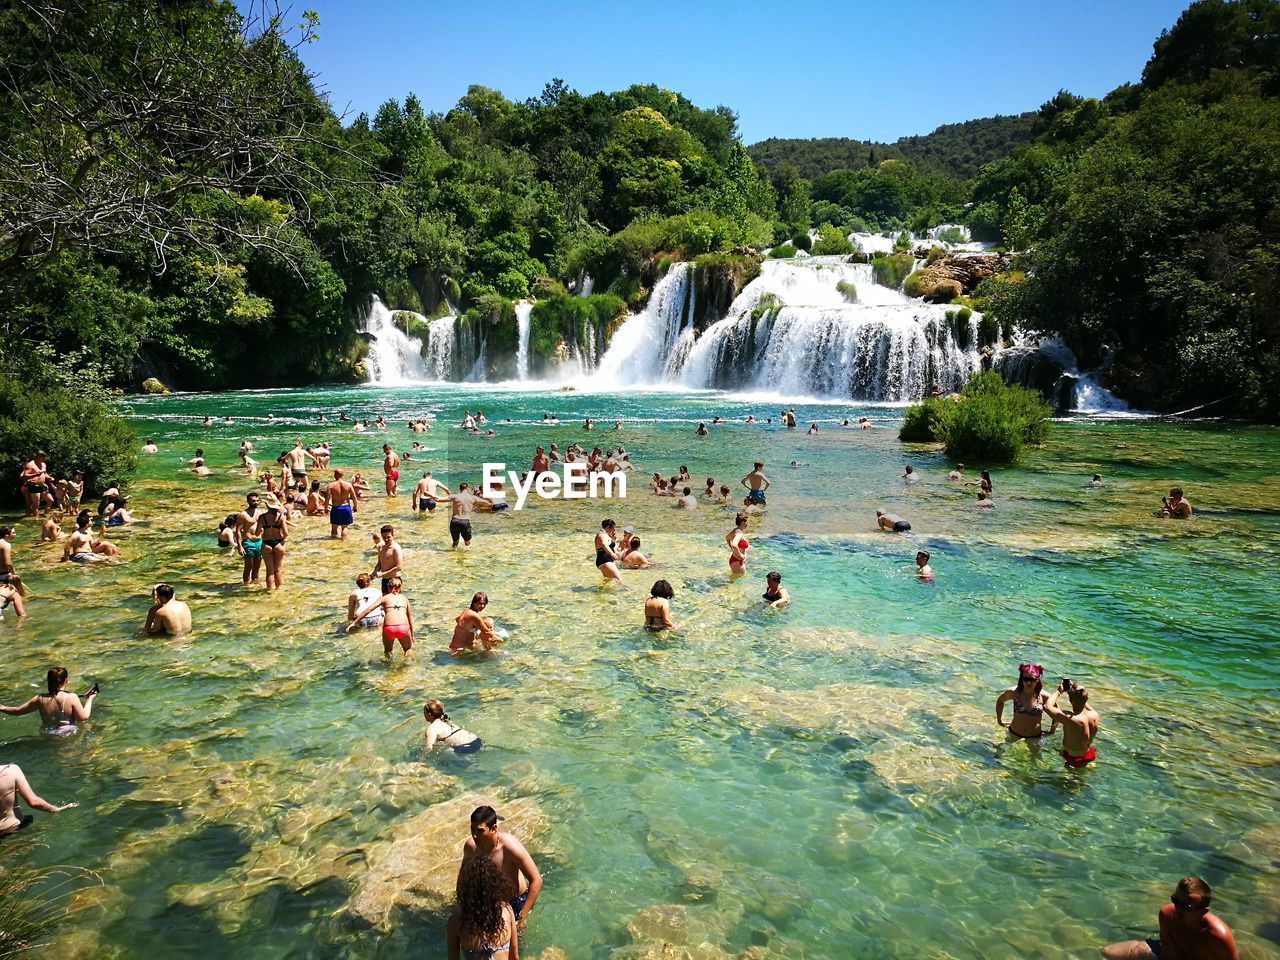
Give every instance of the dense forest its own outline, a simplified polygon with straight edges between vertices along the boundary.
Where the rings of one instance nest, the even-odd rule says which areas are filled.
[[[1033,111],[1011,116],[996,116],[940,126],[930,134],[904,137],[890,144],[844,138],[786,139],[770,138],[748,147],[748,154],[770,171],[780,163],[790,163],[801,177],[811,179],[838,170],[855,170],[875,166],[886,158],[907,161],[924,173],[961,180],[971,179],[985,164],[1006,157],[1014,147],[1034,138],[1037,114]]]
[[[1140,80],[1095,101],[1061,93],[1034,113],[955,124],[887,146],[847,140],[740,142],[732,109],[702,107],[654,85],[584,95],[553,79],[536,99],[517,101],[475,86],[448,112],[428,113],[414,95],[388,100],[373,116],[337,117],[300,55],[316,37],[316,18],[261,15],[246,21],[230,2],[30,0],[0,7],[0,288],[4,298],[0,344],[0,470],[28,445],[50,444],[24,407],[64,404],[63,421],[99,414],[103,388],[136,386],[150,376],[181,388],[281,385],[357,378],[365,346],[353,321],[377,293],[392,307],[434,316],[454,312],[486,338],[513,338],[515,300],[537,298],[535,341],[545,350],[590,316],[597,329],[639,305],[667,262],[691,258],[719,281],[718,300],[751,277],[766,247],[849,253],[848,232],[917,230],[955,221],[1021,254],[1013,271],[986,282],[974,302],[1011,326],[1063,336],[1087,365],[1104,364],[1118,392],[1143,406],[1172,409],[1217,401],[1215,412],[1276,418],[1280,287],[1280,109],[1277,105],[1280,5],[1274,0],[1196,0],[1158,41]],[[597,295],[579,304],[566,295],[588,274]]]

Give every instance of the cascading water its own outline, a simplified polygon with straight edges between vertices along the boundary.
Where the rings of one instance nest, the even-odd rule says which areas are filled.
[[[1079,371],[1076,354],[1060,339],[1055,337],[1019,343],[998,352],[993,359],[993,365],[1007,381],[1039,389],[1061,410],[1082,413],[1118,414],[1131,412],[1127,404],[1098,383],[1091,373]]]
[[[457,316],[446,316],[430,322],[428,340],[425,356],[427,374],[430,379],[443,381],[452,379],[454,374]]]
[[[628,318],[615,333],[599,365],[597,376],[605,382],[620,385],[661,382],[666,366],[684,327],[690,301],[692,269],[690,264],[681,262],[672,265],[665,276],[655,285],[644,311]]]
[[[529,346],[531,313],[534,305],[532,301],[523,300],[516,304],[515,310],[518,333],[518,341],[516,359],[516,380],[524,381],[528,379],[529,365]]]
[[[380,386],[391,386],[421,381],[427,379],[427,371],[423,362],[421,341],[408,336],[395,325],[393,314],[376,295],[361,323],[361,330],[370,336],[366,364],[368,383]],[[426,321],[416,313],[412,315]]]

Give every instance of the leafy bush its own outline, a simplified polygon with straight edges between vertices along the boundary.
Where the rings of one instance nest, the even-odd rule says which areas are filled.
[[[986,371],[972,377],[957,400],[930,398],[906,411],[900,439],[914,441],[934,439],[942,442],[949,456],[959,459],[979,459],[991,462],[1011,462],[1017,460],[1026,445],[1043,443],[1048,435],[1052,410],[1038,392],[1023,387],[1008,385],[997,373]]]
[[[798,250],[810,251],[812,246],[812,240],[807,230],[803,229],[795,231],[790,239],[790,244]]]
[[[908,233],[902,231],[895,240],[894,245],[894,249],[895,253],[899,253],[909,251],[911,247],[911,240]]]
[[[848,281],[842,280],[837,282],[837,291],[842,294],[845,300],[850,303],[857,303],[857,292],[856,285]]]
[[[811,251],[816,255],[845,255],[853,252],[853,248],[841,230],[828,223],[824,223],[819,229],[819,237]]]
[[[785,244],[772,248],[769,255],[770,259],[787,259],[795,257],[797,251],[795,247],[789,244]]]
[[[535,304],[530,317],[529,357],[531,374],[543,375],[570,351],[576,349],[581,352],[588,343],[593,343],[597,354],[603,353],[616,329],[626,317],[626,305],[621,298],[608,294],[584,297],[552,296]]]
[[[897,253],[877,256],[871,260],[874,274],[878,283],[891,288],[899,288],[910,271],[914,261],[910,254]]]
[[[14,365],[11,373],[0,374],[0,474],[14,478],[35,450],[45,450],[50,471],[60,479],[78,469],[85,471],[86,491],[99,490],[107,480],[125,481],[136,465],[137,438],[112,407],[107,396],[96,391],[75,393],[77,380],[93,382],[93,372],[54,367],[30,357]],[[2,496],[12,501],[16,498],[12,485],[6,485]]]
[[[925,399],[922,403],[909,407],[904,413],[903,425],[900,429],[899,439],[904,442],[934,442],[938,440],[938,424],[947,411],[945,408],[949,402],[933,397]]]
[[[938,232],[936,239],[949,244],[959,244],[967,242],[964,232],[959,226],[950,226]]]
[[[931,246],[926,256],[926,265],[932,265],[946,256],[946,252],[943,248],[936,246]]]
[[[923,283],[924,275],[923,271],[918,270],[909,274],[904,280],[902,284],[902,289],[905,294],[910,297],[917,298],[923,297],[929,292],[930,288]]]

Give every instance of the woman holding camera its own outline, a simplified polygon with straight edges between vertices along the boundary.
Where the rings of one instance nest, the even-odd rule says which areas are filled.
[[[37,694],[21,706],[15,707],[0,706],[0,713],[16,716],[39,710],[42,719],[41,732],[52,735],[63,735],[75,731],[77,723],[90,719],[94,699],[100,690],[96,683],[85,695],[83,703],[78,695],[67,691],[68,671],[61,666],[49,669],[47,676],[48,693]]]

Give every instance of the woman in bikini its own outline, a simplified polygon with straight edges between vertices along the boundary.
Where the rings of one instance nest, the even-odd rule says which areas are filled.
[[[56,806],[45,801],[32,790],[21,768],[16,764],[0,764],[0,835],[12,833],[31,825],[34,818],[30,814],[22,815],[18,812],[17,803],[19,799],[32,809],[55,813],[78,806],[73,802]]]
[[[490,856],[473,856],[463,862],[457,879],[457,905],[447,924],[447,957],[452,960],[518,960],[519,946],[515,916],[508,901],[509,883]]]
[[[365,605],[350,617],[346,629],[348,633],[375,609],[381,607],[383,612],[382,635],[385,656],[389,658],[397,640],[403,649],[406,662],[411,662],[414,626],[408,598],[401,594],[402,580],[398,577],[392,577],[386,581],[387,593]]]
[[[1041,679],[1043,668],[1037,664],[1020,664],[1018,681],[1016,685],[1003,691],[996,700],[996,718],[999,725],[1006,728],[1012,738],[1035,739],[1043,736],[1042,719],[1046,697],[1043,691]],[[1011,701],[1013,705],[1012,721],[1006,724],[1003,719],[1004,704]],[[1056,732],[1057,724],[1055,719],[1048,734]]]
[[[481,741],[479,737],[453,723],[445,711],[443,704],[437,700],[428,700],[424,706],[424,716],[428,724],[425,735],[426,748],[429,753],[437,743],[453,749],[455,753],[473,753],[481,747]]]
[[[750,545],[745,535],[746,528],[749,518],[746,513],[739,513],[736,517],[734,528],[726,534],[725,541],[730,550],[729,563],[731,574],[735,576],[739,576],[745,573],[745,563],[746,551]]]
[[[41,732],[53,735],[61,735],[75,731],[75,724],[90,719],[94,699],[98,693],[98,684],[94,685],[86,694],[83,703],[78,695],[67,691],[68,671],[62,667],[50,668],[47,674],[48,693],[38,694],[19,707],[0,706],[0,713],[12,716],[19,716],[39,710],[42,719]]]
[[[786,588],[781,586],[781,573],[774,571],[766,574],[766,590],[762,597],[767,606],[772,609],[779,609],[790,603],[790,596]]]
[[[652,585],[650,598],[646,599],[644,609],[646,630],[655,631],[667,630],[675,628],[670,616],[669,600],[673,598],[675,592],[667,580],[659,580]]]
[[[616,547],[615,537],[616,523],[611,519],[604,519],[595,537],[595,564],[605,580],[622,581],[616,564],[619,558]]]
[[[289,535],[287,518],[279,499],[274,495],[268,495],[266,499],[266,511],[259,519],[259,531],[262,538],[262,555],[266,569],[265,585],[268,591],[280,588],[282,580],[282,568],[285,555],[285,541]]]

